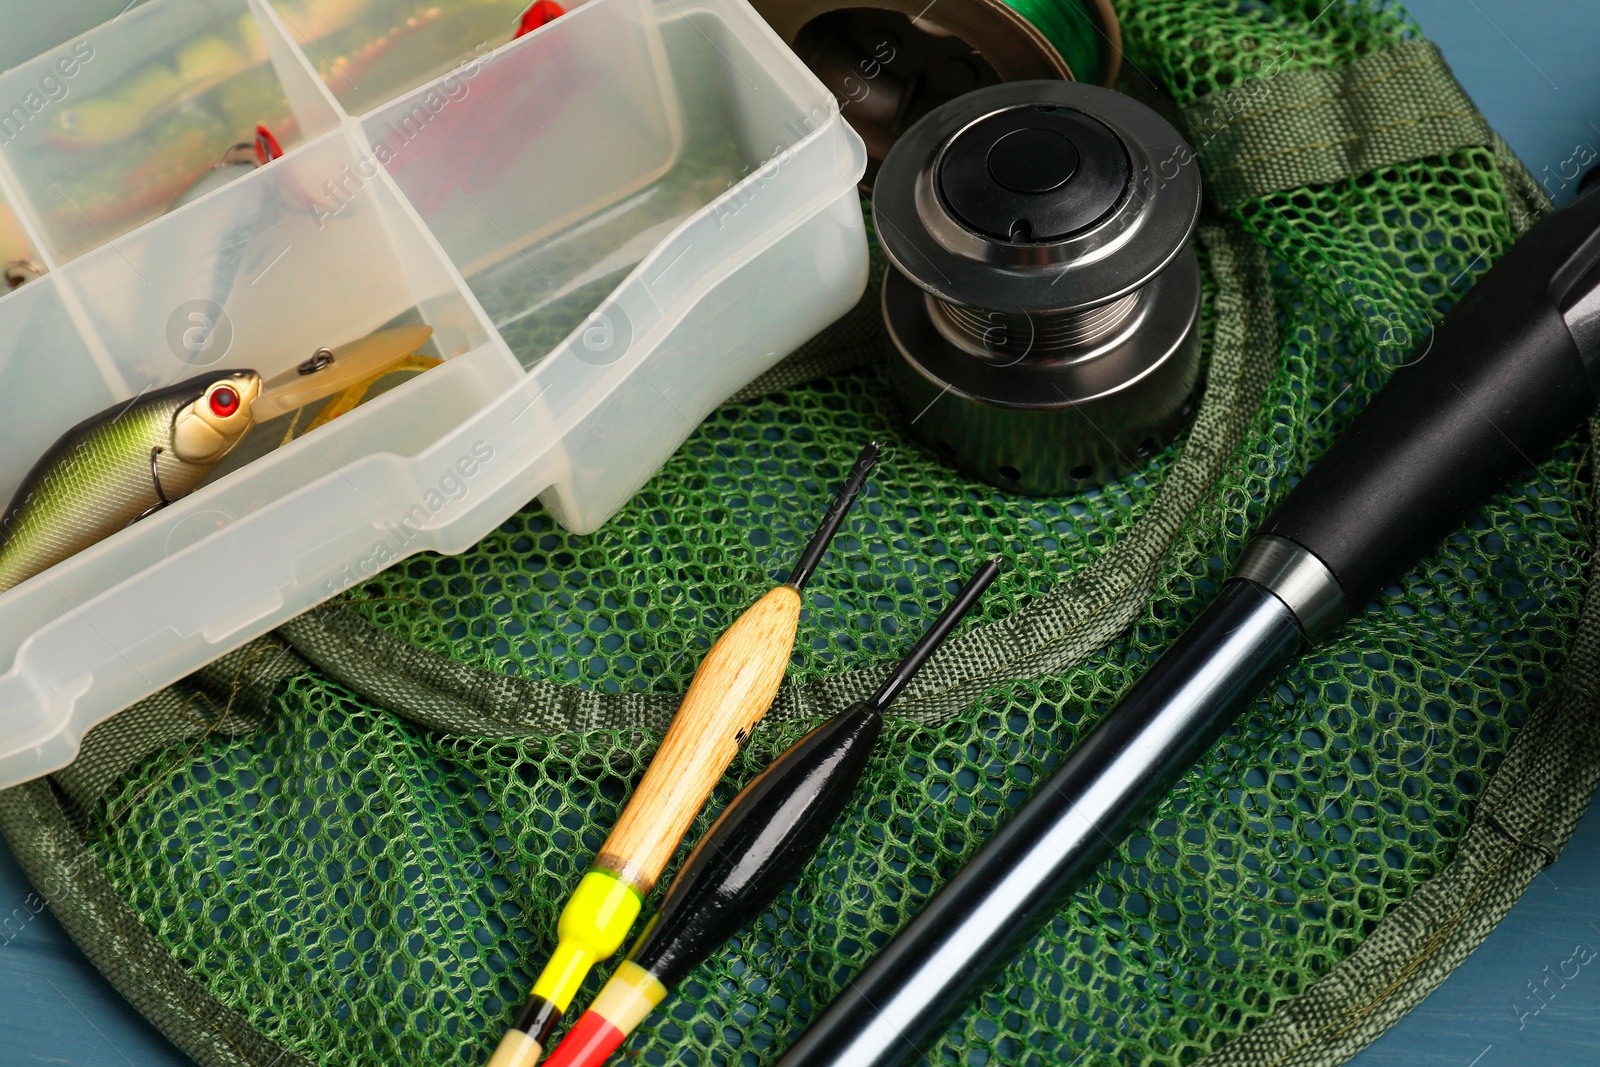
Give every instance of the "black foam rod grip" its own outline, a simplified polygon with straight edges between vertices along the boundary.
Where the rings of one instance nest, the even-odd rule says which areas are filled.
[[[1359,611],[1465,521],[1522,470],[1538,463],[1556,444],[1579,427],[1596,406],[1595,365],[1600,362],[1600,194],[1591,193],[1539,222],[1488,271],[1401,367],[1271,515],[1260,532],[1288,538],[1318,557],[1336,577],[1351,613]]]

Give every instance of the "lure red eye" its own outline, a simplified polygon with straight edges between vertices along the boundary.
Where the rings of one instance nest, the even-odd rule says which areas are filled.
[[[239,398],[237,393],[231,388],[224,386],[213,391],[210,397],[210,408],[216,416],[225,418],[237,411],[239,406]]]

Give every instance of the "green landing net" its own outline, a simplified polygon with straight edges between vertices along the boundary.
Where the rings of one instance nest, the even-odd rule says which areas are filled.
[[[552,946],[557,912],[631,793],[702,653],[738,613],[785,572],[815,516],[867,437],[890,448],[810,589],[785,690],[720,786],[693,835],[785,744],[871,687],[983,558],[1003,557],[1004,575],[897,708],[853,805],[810,867],[754,925],[696,971],[624,1048],[637,1064],[768,1064],[1059,762],[1213,595],[1249,533],[1451,305],[1546,205],[1398,6],[1363,0],[1124,0],[1127,69],[1152,84],[1192,135],[1210,194],[1197,242],[1205,275],[1206,384],[1192,429],[1123,481],[1062,499],[1023,499],[963,478],[909,439],[884,381],[876,293],[761,386],[715,412],[641,492],[597,534],[573,536],[532,503],[460,557],[416,557],[100,727],[68,772],[0,794],[0,825],[63,922],[118,987],[202,1065],[366,1067],[482,1062]],[[937,1044],[934,1064],[1329,1064],[1343,1061],[1449,973],[1563,843],[1595,783],[1594,683],[1600,619],[1581,618],[1591,526],[1587,439],[1572,442],[1499,496],[1328,645],[1307,656],[1248,712]]]

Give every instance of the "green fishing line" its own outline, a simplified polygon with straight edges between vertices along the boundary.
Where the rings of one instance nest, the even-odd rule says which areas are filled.
[[[1091,0],[1003,0],[1006,4],[1022,16],[1045,36],[1067,63],[1075,80],[1094,84],[1100,81],[1102,40],[1101,31],[1088,9]]]

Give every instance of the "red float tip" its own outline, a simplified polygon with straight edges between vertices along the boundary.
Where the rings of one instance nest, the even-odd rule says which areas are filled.
[[[536,0],[523,14],[520,19],[518,29],[513,39],[518,38],[546,24],[564,13],[564,9],[552,0]]]
[[[620,1045],[627,1035],[603,1017],[591,1010],[584,1013],[546,1061],[544,1067],[599,1067]]]

